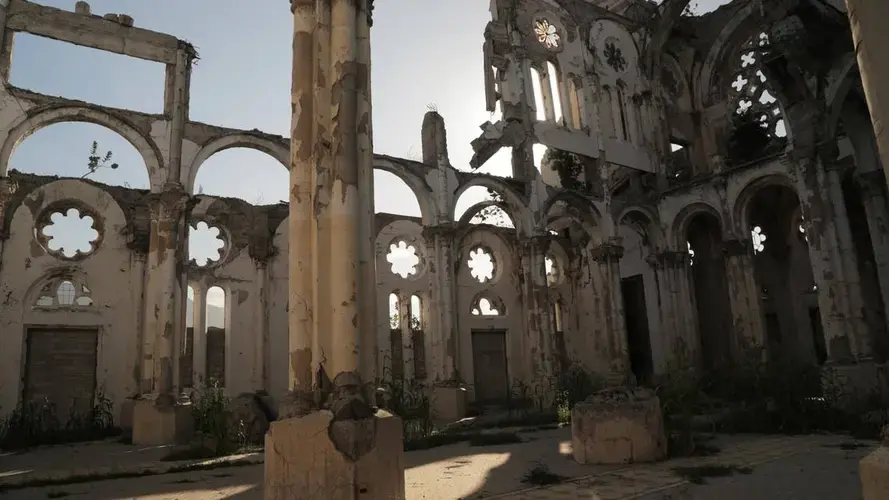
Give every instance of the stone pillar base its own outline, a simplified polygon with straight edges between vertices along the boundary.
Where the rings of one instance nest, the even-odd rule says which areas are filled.
[[[333,414],[323,409],[303,417],[280,420],[272,423],[265,437],[265,463],[264,500],[353,500],[358,497],[364,500],[405,500],[405,490],[403,456],[403,432],[401,419],[381,410],[368,420],[333,422]],[[370,449],[353,460],[338,450],[331,437],[337,437],[338,441],[360,443],[354,448]]]
[[[432,399],[431,403],[433,419],[436,421],[447,422],[454,422],[466,417],[467,411],[467,392],[465,387],[433,387],[432,392]]]
[[[133,444],[148,446],[155,446],[179,444],[187,443],[192,437],[194,430],[194,423],[191,411],[191,405],[174,404],[170,405],[157,405],[154,400],[136,400],[133,407],[132,438]]]
[[[133,425],[135,400],[133,399],[125,399],[121,405],[120,414],[118,419],[119,425],[122,431],[122,435],[127,438],[132,438]]]
[[[889,393],[889,366],[868,360],[855,363],[843,364],[827,362],[824,366],[824,389],[826,393],[839,397],[840,401],[838,402],[841,407],[854,410],[874,393],[883,394]],[[889,401],[884,401],[883,404],[889,404]]]
[[[863,500],[882,500],[889,499],[889,448],[882,446],[860,461],[859,469],[862,489]]]

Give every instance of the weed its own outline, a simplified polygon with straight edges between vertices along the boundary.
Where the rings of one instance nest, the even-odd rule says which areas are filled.
[[[689,482],[699,485],[706,484],[708,478],[727,477],[736,473],[743,474],[752,474],[752,469],[745,467],[738,467],[730,465],[704,465],[702,466],[693,466],[672,468],[673,472]]]
[[[551,472],[545,464],[538,462],[536,465],[526,472],[522,479],[522,483],[538,486],[544,486],[556,484],[563,482],[566,478],[566,477]]]
[[[77,400],[73,402],[64,421],[60,418],[53,403],[49,399],[24,401],[0,422],[0,447],[9,450],[23,449],[41,445],[69,443],[96,440],[120,435],[121,430],[114,425],[113,416],[113,403],[99,390],[92,406],[86,411],[78,410]]]
[[[62,498],[70,496],[70,493],[63,491],[51,491],[47,493],[47,498],[49,499]]]

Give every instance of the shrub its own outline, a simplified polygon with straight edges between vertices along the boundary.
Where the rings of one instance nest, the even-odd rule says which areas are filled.
[[[56,444],[97,440],[119,435],[121,430],[114,425],[113,412],[113,404],[101,391],[97,393],[95,401],[91,408],[85,412],[78,412],[75,403],[70,407],[66,419],[61,419],[54,404],[47,399],[40,401],[24,401],[0,422],[0,449],[22,449],[41,445]]]

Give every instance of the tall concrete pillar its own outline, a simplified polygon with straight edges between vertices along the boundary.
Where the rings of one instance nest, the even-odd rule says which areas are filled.
[[[889,200],[887,200],[887,185],[883,183],[884,175],[882,171],[874,171],[858,175],[858,182],[867,219],[867,223],[870,236],[884,311],[889,317]],[[873,339],[873,345],[874,351],[884,358],[889,354],[889,339],[883,336]]]
[[[372,197],[372,155],[370,93],[370,0],[290,0],[294,20],[292,92],[289,302],[291,401],[282,408],[282,419],[273,423],[266,437],[265,499],[311,499],[404,498],[401,420],[385,412],[374,410],[367,399],[371,396],[361,374],[361,339],[373,341],[375,334],[365,312],[375,304],[374,288],[368,282],[367,261],[373,250],[373,238],[367,221],[373,206],[365,197]],[[374,344],[362,346],[375,351]]]
[[[658,291],[659,305],[658,309],[660,328],[659,330],[666,339],[664,343],[665,359],[667,363],[681,367],[697,364],[700,350],[697,337],[694,295],[692,292],[689,273],[689,257],[687,252],[664,251],[650,256],[647,261],[654,271]]]
[[[764,326],[760,291],[755,279],[751,243],[744,239],[723,241],[723,247],[725,254],[726,281],[728,288],[730,305],[732,316],[732,326],[733,334],[731,350],[733,356],[736,360],[746,347],[763,346],[765,341]]]
[[[186,276],[181,270],[181,263],[186,261],[185,256],[187,233],[186,215],[189,208],[189,196],[174,184],[150,199],[151,219],[149,253],[146,265],[145,298],[145,314],[142,356],[142,396],[134,405],[133,428],[133,443],[141,445],[154,445],[171,444],[187,439],[190,432],[190,408],[178,404],[175,377],[178,370],[174,368],[178,361],[179,339],[184,333],[185,320],[182,307],[187,295]]]
[[[889,3],[884,0],[846,0],[853,38],[856,49],[858,65],[873,125],[878,147],[884,168],[889,168],[889,64],[886,60],[884,51],[889,39],[889,33],[886,29],[886,21],[889,17]]]
[[[522,292],[527,329],[525,333],[528,337],[526,345],[530,346],[529,360],[533,394],[539,395],[539,404],[546,408],[555,398],[555,377],[557,369],[553,346],[554,335],[551,314],[551,306],[546,279],[545,261],[549,243],[549,236],[534,236],[522,242],[522,260],[523,286]]]
[[[622,302],[619,261],[625,251],[618,238],[613,238],[608,241],[590,250],[590,259],[589,266],[594,297],[592,302],[595,306],[595,315],[598,324],[593,333],[595,343],[605,345],[610,361],[608,377],[612,383],[624,383],[630,372],[629,357],[626,336],[626,328]]]

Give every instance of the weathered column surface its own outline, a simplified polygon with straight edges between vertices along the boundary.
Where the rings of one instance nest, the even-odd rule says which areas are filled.
[[[659,319],[661,335],[665,338],[664,347],[667,361],[680,367],[697,364],[700,352],[696,331],[696,320],[694,296],[690,285],[689,264],[689,256],[687,252],[673,251],[664,251],[648,257],[648,264],[654,269],[659,299]]]
[[[546,279],[545,260],[550,237],[537,235],[521,243],[523,249],[521,266],[524,277],[523,281],[522,294],[525,307],[523,312],[526,319],[527,329],[525,333],[528,338],[530,368],[534,387],[532,392],[538,396],[540,407],[547,407],[555,399],[554,378],[556,371],[553,344],[554,335],[551,317],[551,306]]]
[[[592,334],[598,350],[606,352],[609,359],[609,370],[608,377],[613,384],[624,383],[630,372],[629,357],[626,338],[626,331],[620,283],[619,261],[625,251],[617,239],[613,239],[590,250],[590,260],[589,265],[593,296],[592,304],[595,310],[596,326]]]
[[[151,218],[149,252],[147,262],[145,292],[145,319],[143,327],[141,398],[135,402],[133,418],[133,443],[141,445],[173,444],[187,439],[191,431],[190,409],[177,403],[174,365],[177,361],[178,339],[182,334],[185,322],[180,310],[186,296],[185,286],[181,263],[185,261],[185,246],[187,235],[186,213],[189,207],[189,196],[176,184],[167,187],[151,199]]]
[[[733,335],[731,349],[733,358],[738,359],[744,348],[764,345],[765,339],[763,318],[760,292],[755,279],[751,245],[748,240],[741,239],[724,241],[726,275],[732,319]]]
[[[291,398],[281,409],[282,420],[274,422],[266,436],[265,499],[404,499],[401,422],[398,418],[370,406],[368,388],[361,375],[360,343],[375,338],[375,332],[362,332],[362,328],[373,328],[367,315],[374,303],[373,288],[368,285],[367,265],[374,245],[368,222],[373,207],[365,197],[372,196],[372,161],[370,91],[370,0],[290,0],[294,21],[292,99],[289,285],[290,373]]]
[[[889,43],[889,33],[886,29],[886,21],[889,17],[889,3],[884,0],[846,0],[853,38],[856,49],[858,65],[884,169],[889,167],[889,114],[889,64],[886,60],[885,48]]]
[[[887,187],[883,181],[884,175],[882,171],[874,171],[859,175],[858,182],[866,215],[878,280],[883,303],[884,311],[889,312],[889,199],[887,199]],[[873,340],[873,350],[875,355],[881,359],[889,358],[889,339],[884,335],[877,335]],[[889,322],[889,316],[885,319]]]

